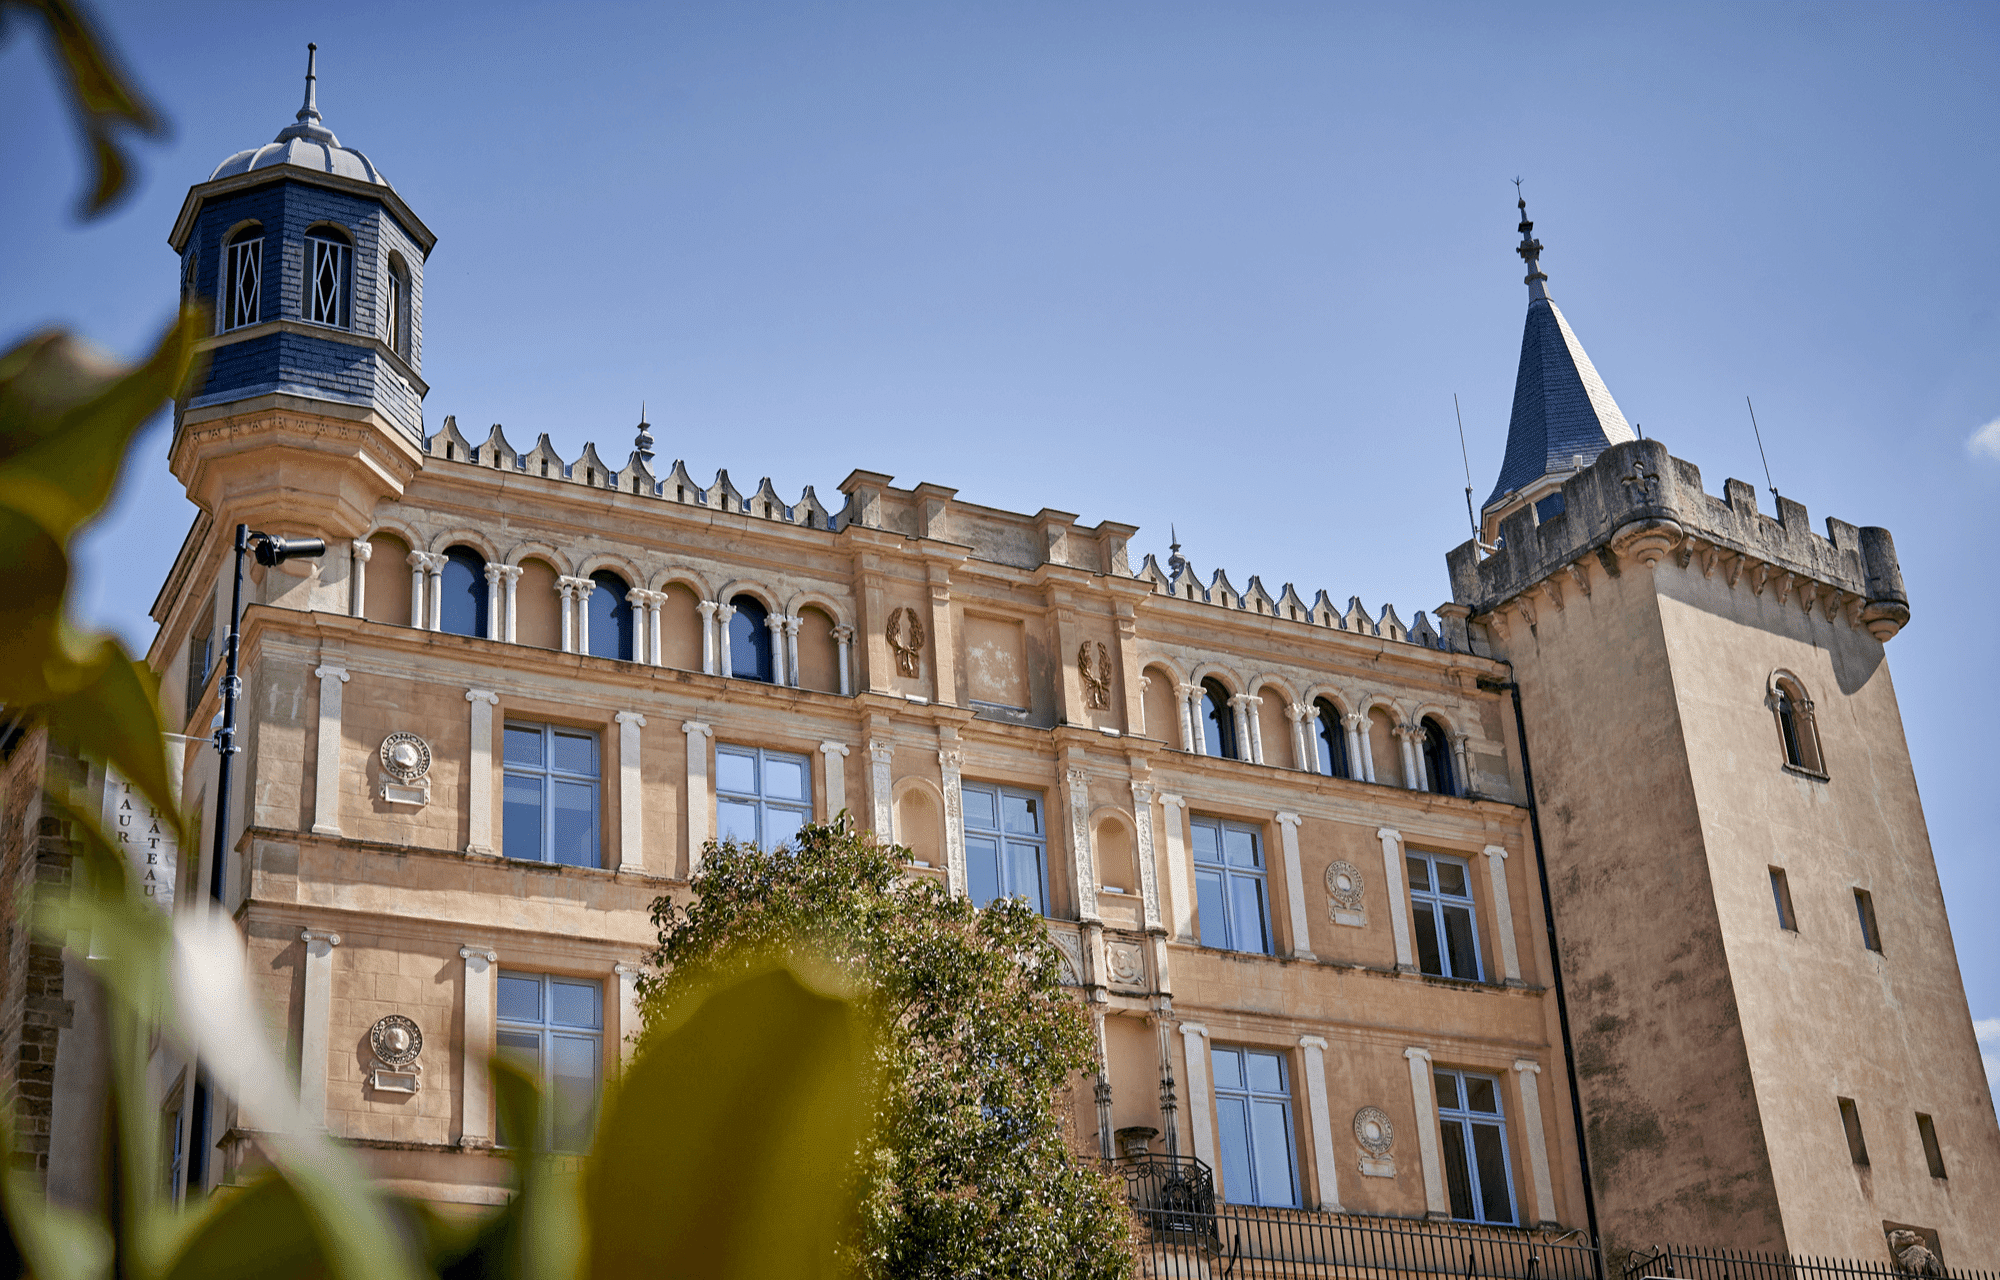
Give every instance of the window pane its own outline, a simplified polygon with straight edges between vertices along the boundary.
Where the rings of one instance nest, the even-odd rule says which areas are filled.
[[[1434,1079],[1437,1104],[1440,1109],[1454,1110],[1462,1108],[1457,1077],[1453,1073],[1443,1072],[1434,1072]]]
[[[1428,893],[1432,888],[1429,862],[1425,859],[1417,857],[1407,857],[1406,862],[1408,884],[1411,889]]]
[[[566,865],[594,867],[598,865],[596,842],[596,789],[593,785],[555,779],[553,783],[554,819],[552,861]]]
[[[1222,840],[1227,864],[1234,867],[1255,868],[1261,865],[1255,835],[1251,830],[1234,826],[1225,826],[1222,831]]]
[[[806,767],[805,761],[798,757],[766,755],[764,762],[763,795],[768,799],[784,799],[803,800],[808,798]]]
[[[798,832],[808,820],[808,815],[800,811],[770,805],[765,812],[765,848],[774,850],[794,843]]]
[[[1211,822],[1197,821],[1192,826],[1192,852],[1196,861],[1215,863],[1220,863],[1219,842],[1220,838],[1217,825]]]
[[[1227,909],[1220,872],[1198,871],[1196,875],[1200,940],[1202,945],[1217,948],[1228,948],[1229,944],[1227,921]]]
[[[1418,965],[1420,971],[1427,974],[1440,975],[1444,973],[1434,908],[1431,903],[1419,902],[1413,905],[1413,919]]]
[[[504,776],[503,793],[503,854],[508,857],[536,860],[543,859],[542,843],[543,839],[542,780],[538,777],[522,777],[509,774]]]
[[[1240,1050],[1217,1047],[1212,1052],[1212,1060],[1216,1089],[1242,1089],[1244,1084]]]
[[[1473,917],[1469,908],[1446,905],[1442,910],[1446,931],[1451,975],[1459,978],[1477,980],[1480,976],[1474,939]]]
[[[555,1024],[596,1029],[600,1026],[600,1010],[599,989],[595,984],[551,980],[551,1004],[550,1021]]]
[[[597,742],[594,735],[567,733],[558,731],[553,734],[553,756],[552,767],[556,770],[591,777],[598,777],[597,756]]]
[[[1476,1077],[1467,1077],[1465,1082],[1467,1098],[1466,1110],[1497,1115],[1500,1111],[1494,1081],[1488,1078]]]
[[[1481,1216],[1487,1222],[1510,1223],[1514,1221],[1509,1178],[1500,1127],[1487,1124],[1473,1124],[1471,1128],[1479,1185]]]
[[[556,1150],[583,1151],[589,1146],[595,1111],[598,1045],[595,1039],[555,1035],[552,1045],[551,1109],[553,1114],[553,1145]]]
[[[975,906],[984,907],[1002,895],[1001,891],[998,841],[989,838],[968,836],[966,843],[969,897]]]
[[[1475,1220],[1475,1211],[1465,1144],[1464,1125],[1459,1121],[1445,1121],[1441,1126],[1444,1165],[1452,1218],[1464,1220]]]
[[[1439,860],[1435,865],[1439,892],[1464,898],[1470,896],[1467,885],[1466,868],[1457,863]]]
[[[1281,1102],[1257,1100],[1251,1103],[1252,1146],[1258,1202],[1264,1205],[1295,1207],[1297,1203],[1292,1164],[1289,1106]]]
[[[1012,895],[1022,897],[1040,914],[1046,914],[1042,888],[1041,848],[1037,845],[1008,841],[1008,890]]]
[[[509,1062],[536,1080],[543,1078],[540,1060],[540,1037],[538,1033],[500,1030],[496,1037],[497,1056]],[[528,1135],[513,1132],[505,1108],[497,1108],[496,1142],[502,1147],[524,1146]]]
[[[1037,835],[1041,833],[1039,798],[1015,793],[1002,793],[1001,801],[1005,831],[1011,833]]]
[[[998,823],[996,810],[997,794],[989,788],[965,786],[961,792],[964,820],[967,827],[988,830],[998,830]]]
[[[720,791],[748,795],[757,794],[756,760],[752,753],[718,748],[716,752],[716,788]]]
[[[1248,1087],[1255,1091],[1266,1093],[1282,1093],[1284,1089],[1282,1062],[1280,1056],[1272,1053],[1249,1052],[1244,1055]]]
[[[1232,928],[1236,949],[1269,954],[1268,930],[1264,910],[1264,883],[1262,878],[1233,874],[1230,878],[1233,901]]]
[[[541,984],[538,979],[501,974],[498,981],[498,1017],[503,1020],[538,1023],[542,1021]]]
[[[755,804],[729,800],[719,800],[717,805],[719,838],[750,843],[757,842],[757,808]]]
[[[1218,1099],[1217,1111],[1219,1148],[1224,1198],[1227,1202],[1251,1204],[1257,1202],[1250,1152],[1250,1137],[1247,1112],[1247,1100],[1240,1098]]]
[[[542,764],[543,731],[539,728],[509,724],[505,727],[504,742],[504,763],[537,767]]]

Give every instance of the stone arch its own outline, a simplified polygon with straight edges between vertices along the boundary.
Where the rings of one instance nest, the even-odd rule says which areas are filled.
[[[363,615],[367,620],[408,627],[414,623],[411,614],[411,567],[407,561],[408,553],[424,544],[405,523],[399,521],[379,521],[364,539],[370,549],[363,604]]]
[[[463,545],[479,553],[483,559],[489,563],[501,562],[498,547],[489,536],[478,530],[462,526],[458,526],[430,538],[427,550],[440,555],[454,545]]]
[[[387,533],[398,537],[412,549],[424,549],[430,540],[411,522],[398,516],[392,514],[377,516],[364,538],[371,539],[378,533]]]
[[[1107,889],[1113,888],[1136,895],[1140,892],[1136,829],[1132,816],[1115,805],[1103,805],[1094,809],[1089,816],[1099,887]]]
[[[1787,767],[1822,777],[1826,776],[1825,760],[1816,721],[1815,706],[1805,683],[1792,670],[1774,669],[1767,678],[1766,703],[1773,712]]]
[[[551,544],[535,540],[526,540],[514,544],[504,555],[504,563],[519,567],[527,558],[536,558],[544,561],[559,574],[571,575],[573,560]]]
[[[794,592],[785,605],[785,613],[797,617],[801,609],[808,607],[816,607],[829,617],[834,625],[853,626],[853,619],[848,615],[847,608],[828,594],[808,589]]]
[[[828,610],[814,597],[802,600],[795,596],[794,605],[799,620],[796,641],[799,669],[792,673],[793,683],[798,687],[837,695],[841,688],[841,678],[839,645],[833,634],[835,628],[844,625],[836,614]]]
[[[909,849],[912,857],[935,868],[943,868],[945,859],[944,826],[945,805],[941,789],[926,778],[908,777],[896,782],[891,790],[895,843]]]
[[[707,579],[690,566],[682,565],[673,565],[652,575],[648,589],[663,591],[675,585],[684,587],[700,601],[712,600]]]
[[[1309,761],[1300,758],[1298,739],[1288,709],[1297,702],[1291,683],[1272,673],[1260,673],[1252,678],[1249,687],[1257,701],[1257,731],[1262,762],[1270,766],[1304,768]]]
[[[1352,713],[1357,703],[1352,696],[1331,683],[1321,682],[1307,686],[1302,695],[1301,700],[1309,708],[1322,699],[1332,704],[1342,716]]]
[[[1199,685],[1204,679],[1215,678],[1234,695],[1242,692],[1245,686],[1241,678],[1232,670],[1220,662],[1210,661],[1197,664],[1189,673],[1187,683]]]
[[[1162,741],[1173,747],[1181,747],[1181,698],[1179,687],[1183,682],[1179,674],[1165,661],[1155,660],[1147,663],[1142,672],[1143,683],[1141,697],[1144,736]]]
[[[597,552],[589,555],[578,563],[574,576],[586,578],[599,571],[608,571],[616,574],[626,583],[628,591],[639,588],[644,581],[644,575],[630,559],[620,554],[608,552]]]
[[[1456,738],[1463,732],[1456,716],[1437,703],[1425,702],[1412,711],[1409,722],[1413,725],[1419,725],[1427,718],[1435,718],[1449,738]]]
[[[718,588],[714,598],[720,603],[727,603],[737,595],[748,595],[759,600],[773,615],[781,612],[779,598],[775,592],[761,583],[747,579],[731,579]]]

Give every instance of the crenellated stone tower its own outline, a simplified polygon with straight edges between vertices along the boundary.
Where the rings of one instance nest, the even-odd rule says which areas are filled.
[[[1616,1250],[1685,1242],[1878,1259],[1892,1223],[1941,1239],[1947,1263],[1981,1266],[2000,1256],[2000,1133],[1980,1064],[1884,647],[1911,616],[1889,531],[1828,519],[1824,536],[1810,529],[1804,506],[1779,498],[1775,517],[1760,513],[1752,486],[1729,479],[1719,499],[1704,492],[1699,471],[1656,440],[1637,440],[1547,291],[1524,203],[1520,231],[1531,301],[1503,471],[1482,515],[1482,538],[1449,554],[1454,602],[1468,612],[1474,648],[1511,663],[1519,691],[1574,1028],[1576,1061],[1602,1229]]]

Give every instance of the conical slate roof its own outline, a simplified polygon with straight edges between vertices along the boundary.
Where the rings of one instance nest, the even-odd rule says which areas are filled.
[[[1523,201],[1520,254],[1528,264],[1530,296],[1508,436],[1501,471],[1486,507],[1552,473],[1570,471],[1579,455],[1586,465],[1611,444],[1634,439],[1635,435],[1559,308],[1548,298],[1538,260],[1541,244],[1530,237],[1533,223],[1526,220]]]

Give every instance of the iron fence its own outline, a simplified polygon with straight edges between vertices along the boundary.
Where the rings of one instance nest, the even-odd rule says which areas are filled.
[[[1496,1280],[1595,1280],[1599,1276],[1597,1251],[1579,1238],[1345,1214],[1225,1207],[1215,1213],[1139,1211],[1141,1276],[1188,1278],[1257,1277],[1272,1280],[1387,1280],[1391,1277],[1490,1277]]]
[[[1887,1260],[1877,1262],[1777,1253],[1765,1253],[1682,1246],[1664,1246],[1631,1254],[1623,1268],[1624,1280],[1867,1280],[1878,1277],[1894,1277],[1902,1280],[1913,1275],[1925,1275],[1946,1280],[2000,1280],[2000,1272],[1943,1267],[1916,1273]]]

